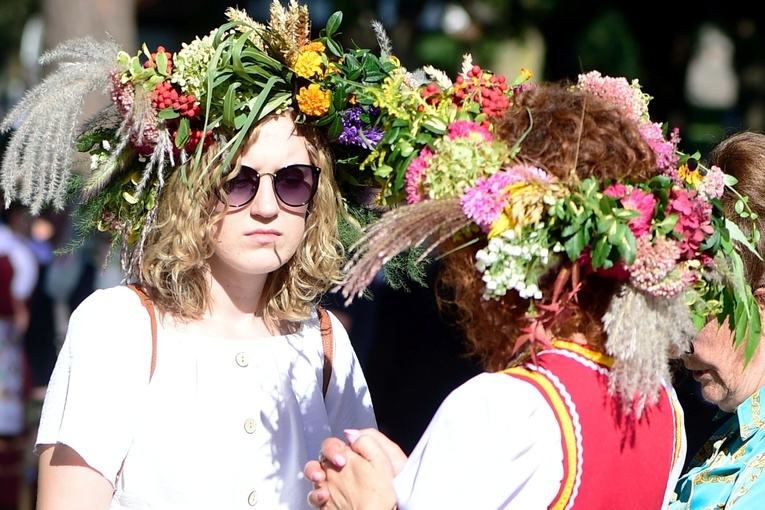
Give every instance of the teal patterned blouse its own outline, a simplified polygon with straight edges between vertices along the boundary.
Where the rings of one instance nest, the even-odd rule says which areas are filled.
[[[760,404],[765,395],[765,386],[745,401],[733,413],[727,413],[722,425],[711,437],[694,457],[687,470],[678,481],[668,507],[673,510],[687,509],[692,510],[733,509],[739,510],[750,509],[754,510],[765,509],[765,477],[762,473],[765,469],[765,412]]]

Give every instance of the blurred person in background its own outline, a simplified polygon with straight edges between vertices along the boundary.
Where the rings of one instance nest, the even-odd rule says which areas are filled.
[[[4,510],[15,510],[19,500],[23,471],[26,397],[29,389],[28,380],[29,376],[23,340],[30,323],[30,313],[29,302],[38,279],[38,265],[35,255],[26,241],[7,224],[9,211],[4,211],[0,225],[0,507]]]

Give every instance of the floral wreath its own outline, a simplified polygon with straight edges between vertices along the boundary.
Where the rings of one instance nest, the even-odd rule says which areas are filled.
[[[580,75],[575,88],[590,92],[616,105],[639,126],[641,134],[655,154],[660,174],[644,182],[581,180],[572,175],[565,182],[537,167],[518,164],[514,158],[520,147],[508,147],[496,139],[491,117],[505,112],[516,94],[533,85],[524,83],[527,71],[509,87],[505,79],[472,67],[467,57],[463,72],[454,85],[436,72],[437,81],[418,86],[423,108],[413,109],[406,103],[414,97],[406,87],[398,87],[399,97],[387,97],[388,104],[399,104],[402,111],[438,112],[411,131],[420,137],[406,166],[391,172],[387,196],[391,205],[405,204],[392,209],[367,228],[364,236],[355,246],[342,290],[348,301],[361,294],[383,264],[410,246],[422,246],[421,260],[448,239],[465,246],[483,239],[486,247],[476,252],[476,276],[485,282],[483,300],[498,299],[511,291],[528,300],[527,324],[514,347],[520,358],[552,345],[548,327],[559,319],[577,294],[580,271],[597,271],[622,283],[603,320],[607,336],[606,349],[615,359],[615,372],[623,374],[612,379],[613,390],[623,395],[651,395],[666,373],[666,356],[652,352],[684,351],[688,341],[709,317],[727,318],[737,343],[744,342],[747,360],[751,358],[760,336],[759,308],[744,278],[739,248],[755,252],[759,234],[746,198],[739,195],[736,211],[753,222],[752,234],[748,237],[723,214],[720,198],[726,186],[734,192],[735,179],[716,166],[707,168],[700,164],[698,154],[691,156],[678,151],[679,133],[649,119],[648,104],[652,98],[643,92],[638,81],[604,76],[595,71]],[[488,110],[462,108],[459,99],[468,79],[497,91]],[[648,347],[639,311],[662,310],[663,330],[653,332],[656,337],[667,336]],[[541,278],[553,271],[559,273],[552,299],[546,301],[538,285]],[[437,124],[443,134],[426,139],[420,135],[425,122]],[[573,272],[560,264],[566,261],[574,266]]]
[[[476,259],[477,274],[486,282],[484,299],[497,299],[511,291],[529,299],[528,328],[517,349],[549,345],[545,330],[570,296],[555,296],[553,303],[542,303],[537,283],[562,258],[615,276],[628,291],[615,298],[605,320],[608,336],[613,354],[628,350],[632,339],[617,309],[641,299],[660,299],[690,309],[697,327],[711,316],[729,319],[737,342],[745,342],[749,360],[760,336],[759,311],[744,277],[738,246],[754,250],[759,233],[755,227],[749,239],[723,215],[719,200],[723,187],[735,185],[734,179],[678,151],[679,135],[650,120],[647,96],[636,81],[606,77],[595,71],[579,76],[578,86],[620,106],[624,114],[637,122],[663,173],[645,182],[558,181],[541,169],[514,164],[517,149],[495,139],[493,120],[501,116],[529,84],[531,73],[524,69],[513,82],[481,68],[466,54],[456,80],[429,65],[411,73],[401,66],[382,27],[373,23],[381,55],[362,48],[344,49],[336,40],[343,13],[334,13],[312,41],[307,7],[291,0],[287,8],[273,0],[270,22],[261,25],[240,9],[228,8],[226,23],[172,53],[161,47],[130,56],[112,41],[98,42],[89,37],[65,43],[43,56],[42,63],[67,61],[21,100],[0,124],[0,132],[14,131],[5,152],[0,180],[7,204],[18,198],[35,215],[48,205],[62,210],[69,200],[78,200],[80,240],[95,230],[107,231],[131,255],[124,266],[135,267],[153,219],[156,203],[169,172],[180,170],[190,186],[214,166],[225,172],[251,126],[269,114],[294,109],[297,120],[325,129],[336,157],[336,174],[349,210],[364,225],[374,220],[355,244],[343,293],[352,297],[362,292],[380,269],[396,269],[396,260],[411,251],[401,263],[406,277],[422,279],[421,262],[442,242],[456,238],[488,242]],[[75,120],[86,95],[104,91],[113,102],[79,128]],[[75,173],[74,151],[90,154],[90,171]],[[376,208],[360,201],[359,189],[372,189]],[[199,164],[214,139],[223,150]],[[742,196],[736,210],[755,220]],[[388,270],[389,283],[400,277]]]
[[[34,216],[47,206],[62,211],[69,201],[77,202],[74,216],[78,235],[68,249],[75,249],[95,231],[108,232],[122,252],[124,269],[128,271],[139,262],[145,237],[154,221],[155,205],[169,173],[179,170],[191,187],[195,185],[212,166],[225,170],[251,127],[267,115],[292,108],[297,120],[325,130],[334,152],[336,176],[348,211],[363,226],[380,216],[383,209],[404,201],[412,191],[406,168],[423,164],[424,147],[437,147],[445,134],[461,121],[480,124],[485,127],[508,107],[511,87],[531,78],[525,70],[513,85],[473,64],[469,55],[464,58],[463,70],[454,84],[443,72],[429,66],[409,73],[392,53],[391,43],[380,23],[373,22],[380,56],[365,48],[344,49],[336,40],[343,14],[335,12],[312,41],[308,9],[293,0],[285,7],[273,0],[268,24],[257,23],[241,9],[226,9],[226,23],[172,53],[161,45],[152,52],[145,44],[137,54],[127,54],[113,41],[97,41],[88,37],[65,42],[41,57],[41,64],[64,63],[22,99],[0,124],[0,133],[13,130],[0,173],[6,204],[18,199]],[[404,286],[407,280],[423,281],[423,266],[414,262],[417,250],[408,255],[395,257],[383,268],[390,286]],[[112,102],[80,126],[75,122],[86,95],[102,91]],[[359,227],[340,223],[342,237],[347,247],[359,238]],[[75,152],[89,154],[89,167],[75,172]],[[199,165],[214,139],[223,149]],[[503,147],[497,146],[497,154],[486,155],[496,167],[504,157]],[[369,195],[381,208],[369,208]]]
[[[250,18],[245,11],[230,7],[225,13],[228,21],[205,36],[185,44],[174,54],[161,45],[152,52],[146,45],[134,56],[122,51],[114,41],[97,41],[89,37],[67,41],[41,57],[41,64],[64,63],[24,97],[0,124],[0,132],[13,131],[4,157],[0,179],[7,205],[17,199],[35,215],[48,206],[62,211],[69,201],[78,201],[75,216],[78,235],[70,249],[74,249],[96,231],[107,231],[123,252],[123,267],[128,270],[140,260],[144,239],[154,221],[155,205],[170,172],[180,171],[189,186],[199,185],[200,177],[213,168],[226,171],[252,126],[268,115],[293,109],[297,122],[311,124],[325,130],[337,156],[338,180],[342,185],[358,185],[363,179],[352,176],[348,169],[382,139],[382,130],[370,126],[379,109],[372,104],[373,91],[401,65],[389,51],[390,44],[380,24],[372,24],[380,42],[380,57],[362,48],[344,49],[335,39],[342,21],[342,12],[335,12],[313,41],[307,7],[291,0],[286,8],[276,0],[270,6],[270,21],[264,25]],[[105,93],[112,103],[80,126],[75,122],[86,95],[95,92]],[[89,168],[75,172],[75,152],[89,153]],[[223,148],[215,155],[206,154],[214,140]]]

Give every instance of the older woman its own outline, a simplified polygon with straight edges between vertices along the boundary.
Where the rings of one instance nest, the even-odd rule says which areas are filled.
[[[686,473],[679,479],[669,509],[760,508],[765,500],[765,479],[762,475],[765,464],[765,412],[760,401],[765,397],[765,349],[756,348],[748,361],[745,345],[734,340],[730,328],[712,319],[703,329],[693,343],[693,350],[683,358],[685,366],[700,384],[703,398],[719,407],[720,426],[694,457]],[[748,206],[756,215],[761,230],[765,209],[765,135],[752,132],[740,132],[721,142],[711,153],[710,164],[719,166],[722,170],[738,179],[737,191],[748,198]],[[765,261],[742,249],[745,278],[754,289],[761,311],[765,302]],[[740,217],[736,212],[736,205],[740,199],[737,194],[727,191],[721,199],[727,214],[746,232],[751,226],[751,220]],[[757,247],[760,254],[765,252],[762,239]]]

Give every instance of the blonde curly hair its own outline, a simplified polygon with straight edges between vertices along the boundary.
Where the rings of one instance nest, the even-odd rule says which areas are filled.
[[[209,260],[214,252],[216,241],[215,228],[227,213],[227,207],[216,211],[219,201],[226,203],[225,194],[219,192],[224,184],[240,172],[242,155],[258,138],[262,125],[271,117],[267,117],[254,127],[234,160],[233,169],[230,173],[209,171],[199,176],[192,188],[185,182],[180,171],[173,172],[157,201],[156,220],[147,236],[138,279],[161,313],[168,313],[181,320],[198,320],[209,306]],[[333,173],[333,158],[327,142],[319,131],[305,124],[296,124],[297,133],[305,138],[311,163],[321,168],[317,192],[308,206],[304,236],[295,254],[288,262],[268,276],[261,299],[262,316],[268,327],[285,332],[295,331],[299,323],[310,316],[312,306],[319,296],[340,281],[344,252],[338,229],[338,214],[345,214]],[[215,142],[206,152],[199,164],[199,168],[205,168],[211,155],[218,153],[222,142]]]

